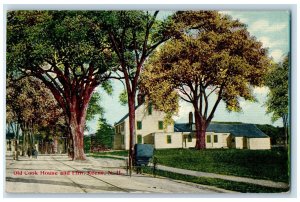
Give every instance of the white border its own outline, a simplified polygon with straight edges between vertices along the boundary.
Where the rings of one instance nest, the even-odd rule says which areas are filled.
[[[195,194],[191,195],[179,194],[168,195],[152,194],[149,195],[145,194],[140,195],[134,194],[127,195],[122,194],[118,195],[106,194],[89,195],[59,194],[26,194],[16,195],[6,194],[2,188],[1,193],[2,197],[17,197],[26,198],[25,201],[30,200],[36,200],[31,198],[43,197],[43,200],[54,200],[50,198],[78,197],[77,201],[84,197],[94,198],[91,200],[108,200],[108,197],[123,197],[127,200],[134,201],[146,200],[153,201],[148,197],[172,198],[172,201],[182,200],[182,198],[189,198],[189,201],[200,200],[197,198],[204,198],[209,201],[222,198],[222,200],[228,201],[241,200],[240,198],[253,201],[253,198],[260,198],[263,200],[269,200],[276,201],[285,198],[285,200],[294,201],[300,195],[296,185],[299,180],[299,175],[296,174],[299,169],[299,162],[296,161],[297,147],[300,138],[297,138],[297,114],[299,111],[297,107],[298,99],[297,90],[299,86],[299,82],[297,82],[297,76],[299,79],[299,71],[297,71],[297,47],[299,47],[299,41],[297,41],[297,34],[299,19],[297,15],[297,10],[299,7],[297,0],[274,1],[270,0],[235,1],[233,0],[224,1],[220,0],[210,0],[208,4],[199,4],[208,2],[206,1],[203,2],[194,0],[177,1],[171,0],[165,0],[162,5],[162,0],[145,1],[129,0],[124,5],[124,0],[102,0],[100,5],[97,1],[87,0],[83,1],[67,0],[62,2],[61,0],[43,1],[33,0],[29,1],[15,0],[3,0],[0,16],[1,30],[1,44],[3,52],[0,57],[1,61],[0,80],[1,85],[0,96],[0,110],[2,113],[0,124],[0,132],[1,130],[0,141],[4,144],[0,144],[1,153],[4,160],[5,158],[4,150],[5,124],[5,35],[5,14],[6,10],[17,9],[54,9],[65,10],[63,9],[80,10],[131,9],[145,9],[149,10],[153,9],[168,10],[193,9],[236,10],[280,10],[291,9],[292,13],[292,63],[292,81],[291,79],[292,101],[291,106],[292,112],[291,116],[292,134],[292,139],[291,143],[292,151],[292,190],[291,194],[245,194],[231,195],[225,194],[209,195]],[[0,161],[0,167],[4,168],[0,175],[4,185],[5,168],[3,162],[5,161]],[[95,199],[99,197],[105,197],[102,199]],[[9,198],[3,198],[6,200],[12,200]],[[286,5],[288,4],[295,4],[293,5]]]

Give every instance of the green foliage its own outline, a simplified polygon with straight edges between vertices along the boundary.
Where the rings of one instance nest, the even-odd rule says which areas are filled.
[[[90,100],[89,105],[87,111],[86,120],[88,120],[89,121],[94,119],[96,115],[99,115],[101,117],[103,117],[105,112],[103,107],[101,105],[101,96],[99,92],[94,92]],[[102,83],[101,86],[108,95],[112,95],[113,89],[111,84],[110,81],[106,81]],[[86,128],[88,129],[87,125]]]
[[[110,52],[107,46],[107,37],[101,30],[100,25],[96,22],[96,18],[89,18],[88,15],[95,14],[94,12],[76,11],[10,11],[7,17],[8,24],[7,29],[7,64],[8,70],[19,70],[24,67],[27,70],[35,71],[38,66],[49,64],[63,70],[68,68],[67,76],[73,79],[77,76],[84,75],[90,66],[84,64],[91,64],[98,69],[96,76],[97,78],[107,71],[111,64],[113,55]],[[11,74],[13,71],[9,71]]]
[[[287,150],[248,150],[226,149],[212,149],[206,150],[184,149],[156,149],[154,154],[158,161],[158,165],[164,165],[179,168],[207,172],[229,175],[271,180],[276,181],[289,182],[288,171]],[[105,152],[99,153],[96,155],[107,155],[128,156],[128,151],[114,151],[112,152]]]
[[[289,121],[289,70],[290,64],[289,59],[289,55],[287,55],[282,62],[278,64],[274,64],[269,74],[265,77],[266,81],[266,85],[268,86],[270,90],[266,103],[267,109],[267,113],[272,113],[272,120],[273,122],[282,117],[283,125],[284,129],[282,134],[283,134],[285,141],[285,145],[288,146],[289,130],[288,131]]]
[[[125,89],[120,93],[119,97],[119,101],[122,106],[126,106],[128,103],[128,98],[126,89]]]
[[[199,171],[216,173],[255,178],[287,182],[289,181],[288,176],[287,155],[287,151],[267,150],[247,150],[225,149],[196,150],[192,149],[162,149],[155,151],[155,156],[158,160],[158,164],[160,164],[173,167]]]
[[[268,99],[266,103],[267,109],[267,113],[273,113],[272,116],[272,121],[276,121],[280,118],[284,118],[287,116],[288,112],[289,96],[288,97],[289,89],[289,67],[290,65],[289,60],[289,56],[286,56],[283,61],[283,62],[278,64],[274,64],[272,69],[268,75],[266,77],[266,85],[269,87],[270,91],[268,95]]]
[[[104,155],[111,155],[124,156],[128,156],[128,151],[124,150],[120,150],[122,151],[116,151],[104,152],[94,153],[94,155],[101,155],[99,156]]]
[[[111,156],[105,155],[98,155],[94,153],[93,153],[89,156],[91,156],[95,158],[102,158],[109,159],[120,160],[124,160],[124,158],[120,157]]]
[[[261,86],[263,83],[263,78],[269,67],[270,61],[267,55],[267,50],[262,48],[262,44],[249,34],[245,25],[237,21],[233,21],[227,16],[223,16],[215,11],[185,11],[176,13],[173,18],[175,24],[173,31],[175,37],[163,44],[149,59],[143,72],[142,83],[151,99],[158,109],[169,113],[178,111],[178,106],[177,97],[193,104],[194,108],[200,115],[202,119],[210,121],[220,100],[224,101],[229,111],[240,111],[239,99],[243,98],[250,101],[255,101],[252,90],[252,86]],[[208,111],[208,97],[214,92],[217,96],[217,100],[212,106],[211,112]]]
[[[93,93],[94,89],[101,84],[111,93],[111,87],[106,83],[102,83],[108,80],[111,73],[112,67],[116,66],[116,58],[114,53],[108,43],[108,37],[101,22],[103,19],[103,11],[53,11],[10,11],[7,15],[7,72],[8,76],[14,78],[22,76],[33,76],[41,80],[51,91],[58,104],[63,110],[66,117],[70,135],[73,139],[80,137],[80,141],[73,141],[74,153],[74,159],[84,160],[82,139],[84,130],[88,105]],[[89,113],[89,118],[93,117],[93,112],[99,112],[99,107],[91,106]]]
[[[101,86],[108,95],[112,95],[113,92],[113,88],[110,80],[105,80],[107,81],[102,82]]]
[[[107,123],[106,119],[102,118],[101,118],[98,120],[98,124],[99,128],[96,133],[96,138],[99,143],[107,148],[110,148],[110,150],[113,146],[113,138],[115,133],[114,129],[111,125]]]
[[[271,144],[274,145],[278,144],[279,143],[283,140],[284,128],[280,127],[273,127],[275,126],[265,124],[265,125],[256,124],[257,127],[263,132],[271,138]]]
[[[90,136],[84,136],[84,152],[86,153],[90,153],[91,144],[91,140]]]
[[[129,167],[131,172],[132,159],[134,154],[133,142],[134,144],[134,136],[135,122],[134,109],[135,105],[136,93],[139,87],[140,75],[145,62],[148,57],[158,46],[169,38],[168,34],[165,33],[168,27],[166,22],[163,22],[156,19],[158,11],[151,12],[147,11],[127,11],[106,11],[103,23],[109,36],[111,47],[112,45],[114,51],[118,58],[119,63],[115,69],[115,72],[120,72],[120,76],[116,79],[124,79],[127,93],[130,124],[129,138],[130,150]],[[125,103],[124,94],[121,97],[121,102]]]
[[[104,112],[104,110],[100,103],[101,101],[101,97],[99,93],[98,92],[94,92],[90,100],[89,105],[87,111],[86,120],[90,120],[94,119],[96,115],[98,115],[103,116]]]
[[[156,19],[157,12],[141,11],[105,11],[103,14],[103,20],[102,22],[110,37],[110,42],[114,48],[119,60],[121,66],[126,67],[126,71],[131,78],[135,77],[137,72],[139,72],[140,66],[148,55],[162,42],[167,39],[166,33],[166,22],[157,20]],[[125,68],[119,70],[124,73]]]
[[[74,95],[76,95],[78,111],[85,109],[84,106],[89,99],[89,96],[95,87],[101,83],[103,88],[111,95],[112,88],[106,77],[109,70],[114,64],[115,59],[107,44],[107,35],[102,31],[98,22],[96,12],[88,11],[12,11],[8,13],[7,19],[8,23],[7,28],[7,64],[9,76],[24,75],[31,75],[43,81],[48,88],[49,88],[67,116],[71,114],[70,106],[74,100]],[[91,107],[89,111],[89,120],[92,116],[90,111],[95,111],[100,112],[99,108]],[[93,97],[92,107],[95,102]]]

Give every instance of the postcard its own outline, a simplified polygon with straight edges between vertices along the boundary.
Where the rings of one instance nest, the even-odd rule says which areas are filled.
[[[6,171],[5,191],[11,194],[34,193],[151,193],[211,194],[226,193],[290,193],[291,165],[290,141],[291,137],[290,112],[291,33],[291,12],[287,10],[199,10],[28,10],[8,10],[6,16]]]

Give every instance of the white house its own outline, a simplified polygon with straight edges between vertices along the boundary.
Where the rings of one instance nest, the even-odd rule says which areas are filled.
[[[164,130],[164,113],[156,110],[149,103],[148,107],[144,104],[140,103],[136,108],[136,126],[135,142],[142,144],[153,144],[155,148],[159,149],[164,148],[186,148],[195,147],[196,142],[194,125],[190,120],[190,123],[176,123],[168,126]],[[212,122],[207,129],[206,134],[206,148],[226,148],[249,149],[271,149],[270,137],[265,134],[253,124],[246,124],[242,123],[232,124],[216,123]],[[129,150],[129,116],[127,113],[122,119],[115,124],[114,150],[115,149]]]
[[[270,137],[257,128],[254,124],[236,123],[219,123],[211,122],[206,131],[206,148],[225,148],[248,149],[271,149]],[[183,147],[194,147],[196,142],[194,129],[193,125],[189,124],[175,124],[174,128],[176,132],[183,132]]]
[[[136,107],[136,112],[135,116],[136,122],[135,128],[136,128],[135,142],[143,144],[146,143],[154,144],[154,140],[152,136],[153,133],[159,133],[163,134],[168,133],[174,133],[174,125],[170,125],[164,130],[163,122],[165,114],[162,112],[153,109],[151,105],[147,106],[145,104],[141,104]],[[120,121],[115,124],[115,132],[114,143],[114,149],[122,149],[129,150],[129,114],[126,114]],[[165,143],[167,142],[162,142]]]

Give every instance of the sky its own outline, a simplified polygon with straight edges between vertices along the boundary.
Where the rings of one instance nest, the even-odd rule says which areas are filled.
[[[251,35],[256,37],[256,39],[262,42],[264,47],[268,48],[269,56],[272,57],[275,62],[280,62],[289,51],[290,47],[290,34],[289,29],[290,13],[286,11],[275,10],[271,11],[238,11],[221,11],[221,13],[229,15],[234,19],[238,19],[247,25],[247,29]],[[267,87],[254,88],[254,94],[258,102],[253,103],[248,101],[243,100],[239,101],[242,108],[242,112],[228,112],[225,107],[225,104],[221,101],[214,115],[213,121],[239,122],[261,124],[271,124],[275,126],[282,126],[282,121],[280,120],[273,123],[271,121],[271,114],[266,114],[266,108],[264,105],[269,91]],[[101,104],[104,108],[105,112],[104,117],[107,119],[108,123],[112,125],[120,120],[124,115],[128,113],[128,107],[120,105],[118,97],[121,92],[124,88],[122,83],[117,80],[113,80],[112,83],[114,90],[112,95],[108,95],[99,87],[96,89],[101,93],[102,97]],[[172,118],[178,123],[183,123],[188,122],[188,113],[194,110],[191,104],[180,100],[180,107],[178,115]],[[90,130],[85,133],[94,133],[97,129],[98,125],[97,122],[98,116],[95,119],[87,123]],[[168,14],[163,11],[159,14],[162,16],[166,16]]]

